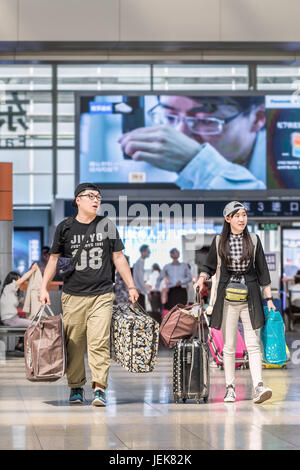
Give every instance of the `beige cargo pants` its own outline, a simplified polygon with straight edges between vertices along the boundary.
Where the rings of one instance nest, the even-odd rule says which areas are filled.
[[[64,293],[62,295],[63,318],[64,330],[66,339],[67,359],[67,378],[69,387],[73,388],[82,387],[86,382],[86,378],[84,358],[86,347],[87,345],[88,361],[92,375],[92,388],[94,388],[95,381],[106,388],[108,375],[110,364],[110,329],[114,296],[113,292],[96,296],[76,296]]]

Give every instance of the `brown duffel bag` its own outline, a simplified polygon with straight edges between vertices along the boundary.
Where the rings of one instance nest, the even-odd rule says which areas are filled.
[[[197,320],[200,310],[200,304],[189,305],[183,306],[185,305],[178,304],[172,308],[168,314],[163,318],[160,328],[160,344],[167,348],[172,349],[179,340],[189,338],[195,334],[197,327]]]
[[[43,305],[39,310],[26,330],[24,337],[24,353],[26,373],[26,377],[29,381],[36,382],[52,382],[57,380],[64,376],[66,368],[66,355],[64,333],[62,315],[54,315],[52,311],[48,305]],[[47,317],[43,316],[46,306],[51,314]]]

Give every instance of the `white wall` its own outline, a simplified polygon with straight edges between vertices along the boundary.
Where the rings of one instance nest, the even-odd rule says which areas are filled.
[[[300,8],[300,0],[289,0],[285,3],[281,0],[84,0],[0,0],[0,41],[106,41],[110,42],[143,41],[208,41],[224,42],[261,41],[300,41],[300,30],[299,26]]]

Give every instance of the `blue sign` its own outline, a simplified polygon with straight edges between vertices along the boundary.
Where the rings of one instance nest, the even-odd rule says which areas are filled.
[[[112,114],[113,112],[113,103],[106,102],[102,102],[92,101],[94,102],[89,102],[89,112],[93,114]]]
[[[265,253],[265,255],[266,261],[270,272],[271,271],[276,271],[276,255],[273,253]]]

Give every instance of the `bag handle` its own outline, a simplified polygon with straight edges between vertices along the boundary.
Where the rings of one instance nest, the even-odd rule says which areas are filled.
[[[29,326],[31,326],[37,317],[38,317],[38,319],[36,323],[37,324],[39,323],[44,312],[46,308],[47,307],[50,313],[50,316],[55,316],[55,315],[52,310],[48,304],[44,304],[43,306],[42,304],[34,316]]]
[[[128,314],[128,311],[126,311],[126,308],[131,311],[134,315],[137,315],[142,312],[138,312],[135,310],[134,309],[131,303],[127,302],[129,303],[127,303],[123,305],[118,305],[118,307],[121,311],[123,313]],[[139,307],[142,309],[142,308],[140,305]]]
[[[135,302],[135,303],[140,311],[139,313],[142,313],[147,315],[147,313],[145,309],[140,305],[138,301]]]
[[[275,310],[272,308],[268,313],[268,314],[269,315],[265,316],[265,320],[268,320],[270,318],[272,311],[274,313],[278,311],[276,310]]]

